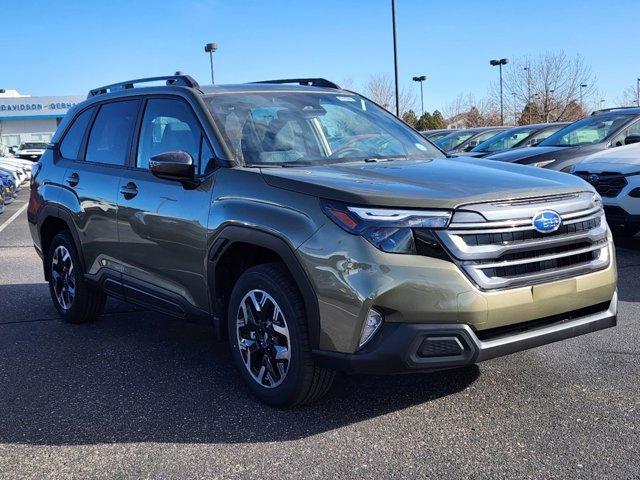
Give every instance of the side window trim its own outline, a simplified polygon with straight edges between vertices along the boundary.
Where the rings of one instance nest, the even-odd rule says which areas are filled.
[[[127,167],[131,160],[130,155],[131,143],[129,143],[125,151],[125,160],[123,165],[118,165],[106,163],[90,161],[86,160],[86,155],[88,146],[88,142],[96,120],[102,107],[108,104],[129,101],[136,101],[138,110],[136,115],[139,116],[143,98],[138,96],[126,97],[121,97],[99,103],[93,105],[95,109],[80,150],[81,154],[79,156],[83,162],[90,164],[122,169]],[[131,142],[135,134],[135,122],[134,127],[129,135],[128,142]]]
[[[137,167],[137,160],[138,150],[140,146],[140,136],[142,132],[142,128],[145,114],[150,100],[157,99],[168,99],[178,101],[185,105],[193,116],[196,122],[200,135],[200,139],[198,149],[198,158],[193,160],[197,163],[197,177],[204,176],[202,161],[203,141],[207,144],[214,157],[216,156],[215,151],[212,147],[203,127],[202,121],[193,107],[186,99],[179,95],[163,94],[145,96],[139,111],[135,126],[131,147],[129,153],[129,160],[126,165],[128,168],[139,171],[148,171],[148,168]]]

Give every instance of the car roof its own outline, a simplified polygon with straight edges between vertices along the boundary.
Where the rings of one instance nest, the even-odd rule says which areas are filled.
[[[202,86],[198,89],[205,95],[210,95],[230,93],[246,93],[269,92],[310,92],[339,93],[347,95],[356,95],[346,90],[308,85],[280,84],[258,83],[248,83],[246,84],[237,84],[215,85]]]
[[[640,115],[640,107],[612,107],[614,108],[603,109],[594,111],[591,115],[617,114]]]

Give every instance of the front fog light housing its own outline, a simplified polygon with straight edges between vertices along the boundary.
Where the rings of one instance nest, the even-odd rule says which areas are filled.
[[[383,322],[383,315],[372,307],[368,312],[365,320],[362,327],[358,349],[362,348],[375,334],[379,329]]]

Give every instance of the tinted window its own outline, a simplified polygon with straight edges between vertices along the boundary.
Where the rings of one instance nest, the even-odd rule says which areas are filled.
[[[60,145],[60,152],[62,157],[68,159],[78,159],[79,150],[87,128],[95,109],[91,108],[78,115],[65,135]]]
[[[627,136],[636,135],[640,135],[640,120],[619,134],[612,142],[612,146],[616,147],[619,146],[625,145],[625,140]]]
[[[176,151],[182,151],[190,154],[195,164],[199,163],[201,134],[198,122],[188,105],[180,100],[168,99],[150,99],[147,104],[141,128],[136,165],[140,168],[148,168],[150,158],[161,153]]]
[[[630,115],[618,114],[614,114],[602,115],[593,115],[579,120],[555,133],[539,144],[542,146],[573,146],[585,144],[593,144],[601,142],[613,132],[634,118]]]
[[[136,118],[139,100],[132,100],[105,104],[100,109],[92,127],[87,147],[86,161],[117,165],[124,165],[126,161],[126,155],[130,137]]]

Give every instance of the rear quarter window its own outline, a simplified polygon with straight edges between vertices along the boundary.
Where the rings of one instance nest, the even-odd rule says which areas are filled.
[[[60,145],[60,153],[63,158],[75,160],[79,159],[79,151],[84,137],[95,108],[91,108],[86,110],[76,117],[71,126],[66,133]]]

